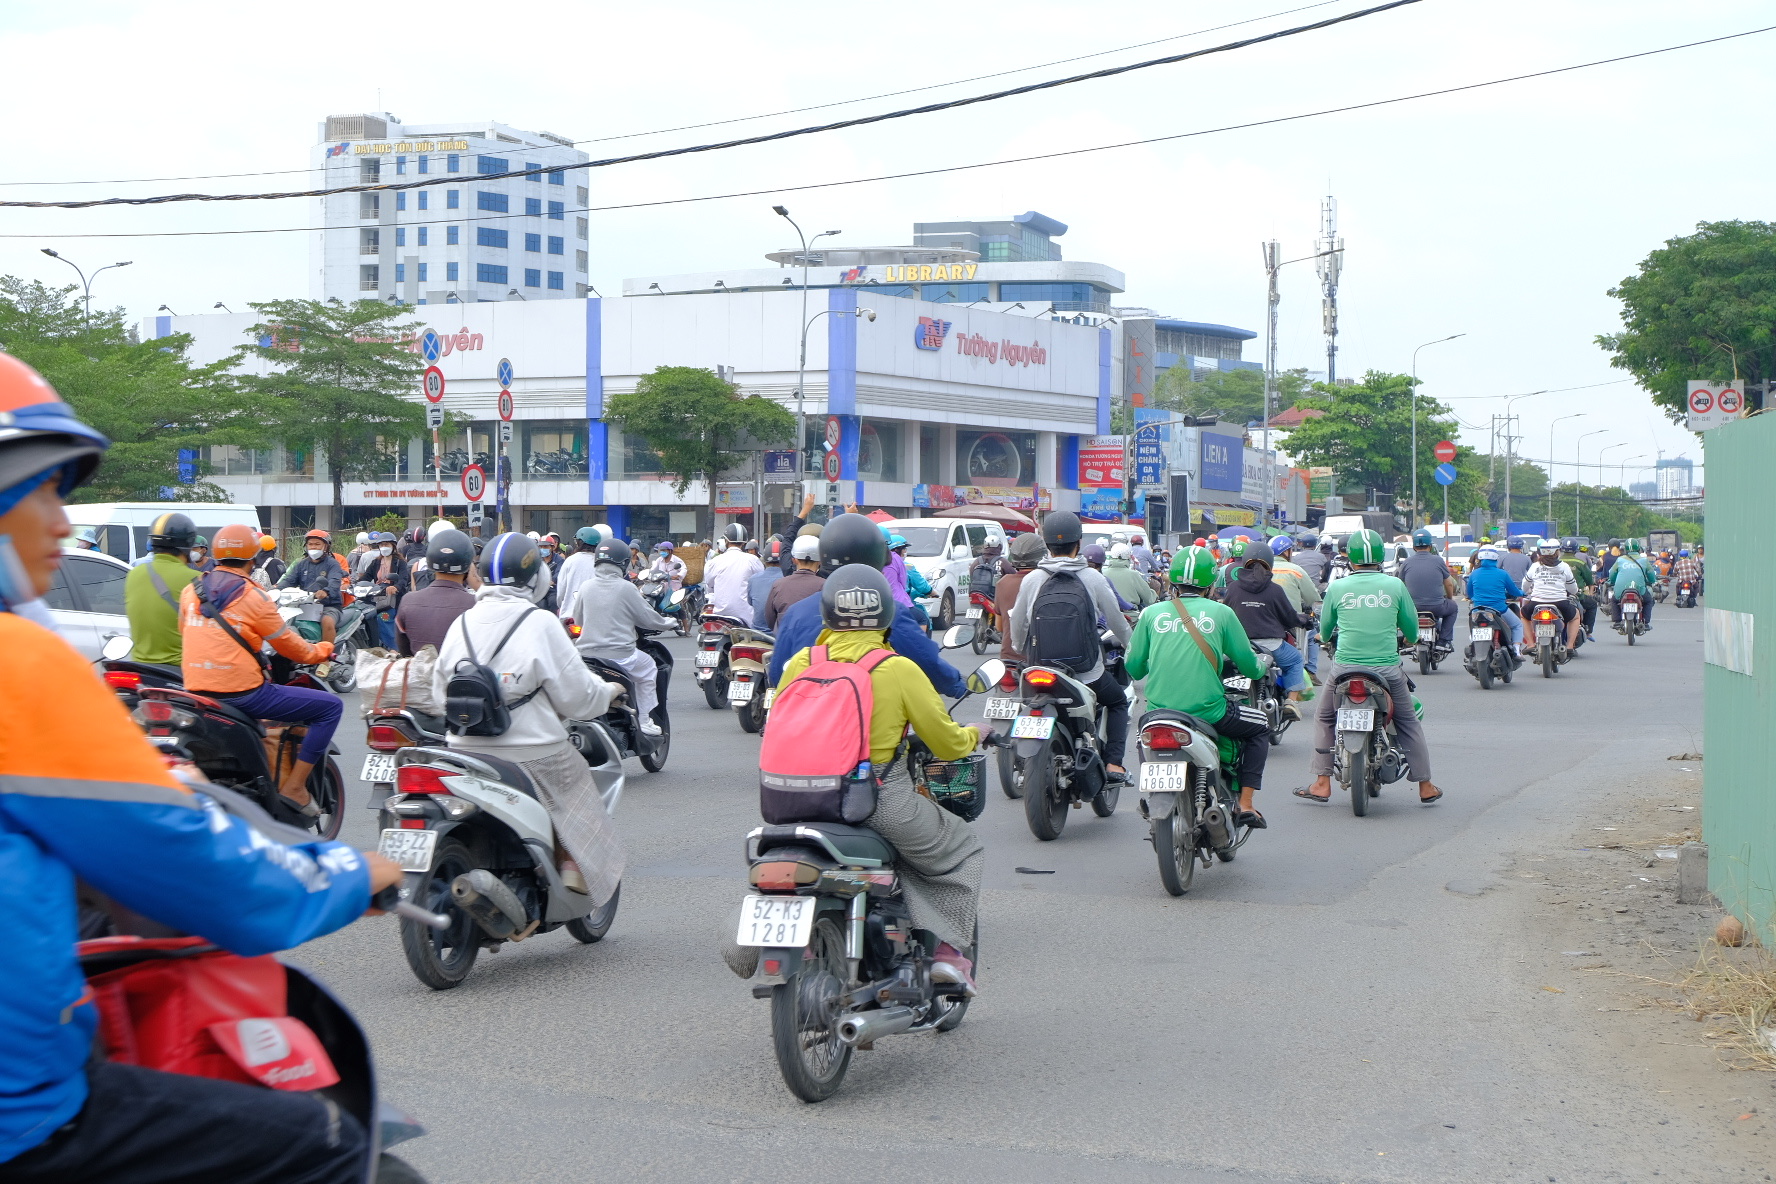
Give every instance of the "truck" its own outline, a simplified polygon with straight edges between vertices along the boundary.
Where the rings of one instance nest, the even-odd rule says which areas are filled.
[[[1320,533],[1336,537],[1344,537],[1363,529],[1371,529],[1379,532],[1385,540],[1398,532],[1392,512],[1383,511],[1364,511],[1327,516]]]
[[[1682,546],[1681,535],[1676,530],[1652,530],[1647,537],[1647,551],[1656,554],[1663,551],[1677,552]]]

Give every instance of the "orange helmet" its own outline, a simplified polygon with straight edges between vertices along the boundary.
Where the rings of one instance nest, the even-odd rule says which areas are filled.
[[[330,533],[322,529],[317,529],[310,530],[305,536],[305,541],[310,540],[318,540],[326,545],[332,542]]]
[[[276,539],[268,533],[260,536],[259,545],[260,550],[268,552],[276,550],[277,545]]]
[[[251,526],[232,524],[222,528],[212,537],[211,552],[217,560],[250,560],[256,557],[260,549],[256,530]]]
[[[10,354],[0,353],[0,513],[8,510],[52,474],[56,475],[58,493],[64,497],[91,477],[110,441],[82,422],[40,374]]]

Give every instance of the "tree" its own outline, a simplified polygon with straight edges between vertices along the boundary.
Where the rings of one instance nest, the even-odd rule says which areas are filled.
[[[639,379],[633,393],[615,395],[606,402],[606,419],[643,439],[660,457],[665,471],[674,475],[673,490],[681,497],[693,479],[702,477],[707,483],[712,514],[720,474],[736,466],[746,455],[735,446],[748,440],[763,444],[793,441],[797,428],[795,416],[781,405],[760,395],[741,396],[736,387],[707,369],[683,366],[662,366]]]
[[[260,397],[265,435],[294,450],[323,450],[330,471],[334,522],[340,521],[345,480],[369,478],[390,468],[390,453],[425,431],[425,410],[416,397],[425,363],[403,343],[420,328],[417,322],[396,323],[405,311],[373,300],[334,301],[285,300],[251,304],[265,319],[246,330],[253,343],[237,350],[230,363],[255,359],[266,364],[268,372],[237,375],[236,383]]]
[[[1400,506],[1410,500],[1411,463],[1411,376],[1369,371],[1360,382],[1348,386],[1315,384],[1312,392],[1297,399],[1296,407],[1322,411],[1323,415],[1310,417],[1288,432],[1287,449],[1303,466],[1333,468],[1342,488],[1355,485],[1393,495]],[[1421,502],[1427,506],[1442,502],[1432,474],[1437,463],[1433,451],[1436,442],[1455,433],[1458,425],[1446,406],[1422,397],[1418,399],[1419,486]]]
[[[81,501],[163,500],[171,494],[175,500],[226,501],[228,496],[218,485],[200,479],[203,467],[181,457],[207,445],[230,444],[251,446],[264,440],[249,401],[228,384],[225,363],[196,367],[185,356],[192,339],[181,334],[142,342],[126,327],[121,310],[97,311],[88,322],[74,286],[55,288],[9,276],[0,278],[0,346],[38,370],[82,418],[113,441],[94,481],[75,495]]]
[[[1638,275],[1628,277],[1607,294],[1622,301],[1623,331],[1597,337],[1598,344],[1612,353],[1611,364],[1632,374],[1674,422],[1684,422],[1688,380],[1735,380],[1750,385],[1776,378],[1776,223],[1727,221],[1698,223],[1696,235],[1672,239],[1641,262]],[[1747,401],[1758,406],[1755,394]]]
[[[1160,373],[1147,404],[1192,416],[1217,416],[1227,423],[1244,425],[1263,420],[1264,372],[1256,369],[1209,372],[1200,382],[1188,366],[1177,365]],[[1307,378],[1305,369],[1292,369],[1278,374],[1271,410],[1272,416],[1294,406],[1302,395],[1310,393],[1312,385]]]

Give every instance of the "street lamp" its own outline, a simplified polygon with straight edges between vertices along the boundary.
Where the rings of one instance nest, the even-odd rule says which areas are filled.
[[[1599,429],[1591,432],[1583,433],[1575,444],[1575,526],[1574,535],[1578,533],[1580,491],[1582,487],[1582,475],[1581,452],[1583,440],[1590,435],[1608,433],[1610,429]]]
[[[175,316],[179,315],[166,304],[163,304],[158,307],[157,311],[165,312]]]
[[[1634,461],[1647,458],[1650,454],[1640,454],[1633,457],[1627,458],[1619,464],[1618,483],[1619,487],[1623,489],[1625,495],[1629,495],[1629,491],[1625,481],[1625,468]]]
[[[1512,469],[1514,461],[1514,439],[1511,426],[1512,422],[1511,405],[1514,400],[1549,392],[1545,389],[1505,397],[1505,413],[1503,417],[1505,421],[1507,450],[1506,457],[1505,490],[1503,509],[1503,517],[1508,529],[1511,516]]]
[[[1599,480],[1596,487],[1601,491],[1602,487],[1604,466],[1603,457],[1608,451],[1622,447],[1630,446],[1630,442],[1624,441],[1603,447],[1599,454]],[[1578,521],[1579,519],[1578,498],[1575,494],[1575,535],[1579,533]]]
[[[1417,353],[1424,348],[1466,336],[1463,332],[1419,345],[1413,349],[1411,367],[1410,411],[1411,431],[1411,479],[1412,499],[1409,511],[1409,532],[1415,529],[1418,495],[1418,461],[1417,442],[1416,389],[1418,384],[1416,364]],[[1266,417],[1266,447],[1268,447],[1268,400],[1267,396]]]
[[[508,299],[515,297],[526,302],[528,299],[517,288],[510,288],[508,294]]]
[[[232,310],[227,307],[224,302],[218,301],[213,305],[213,309],[220,309],[231,314]]]
[[[1559,417],[1550,422],[1550,443],[1548,465],[1548,473],[1547,517],[1551,522],[1553,518],[1552,501],[1552,493],[1554,482],[1554,459],[1554,426],[1566,418],[1584,417],[1587,413],[1575,413]]]
[[[807,331],[810,322],[807,310],[810,260],[809,247],[821,237],[833,236],[843,232],[838,230],[823,232],[810,241],[783,205],[774,205],[771,210],[786,220],[796,230],[801,246],[801,260],[803,265],[801,318],[804,324],[801,339],[796,393],[797,405],[797,454],[807,457],[807,438],[805,415],[805,382]],[[807,468],[805,458],[801,472],[806,473]],[[875,319],[872,311],[870,319]]]
[[[96,269],[89,278],[80,267],[50,248],[41,248],[42,253],[59,260],[74,268],[81,278],[84,294],[83,327],[90,327],[90,304],[92,283],[103,270],[131,265],[131,261],[121,261]]]

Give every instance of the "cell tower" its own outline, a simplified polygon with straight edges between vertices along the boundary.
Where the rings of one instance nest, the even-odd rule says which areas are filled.
[[[1322,286],[1323,330],[1326,341],[1326,361],[1327,383],[1335,382],[1336,377],[1337,331],[1337,295],[1343,260],[1344,242],[1337,234],[1337,204],[1334,197],[1328,195],[1321,205],[1321,235],[1315,246],[1316,266]]]

